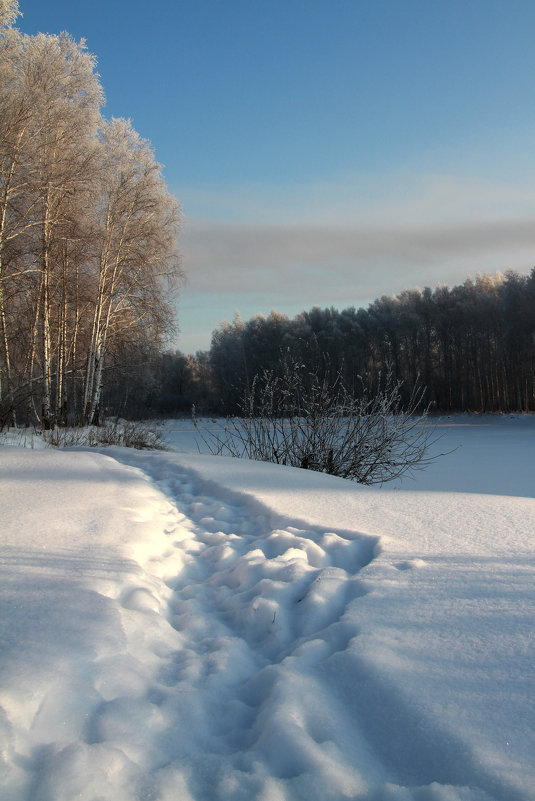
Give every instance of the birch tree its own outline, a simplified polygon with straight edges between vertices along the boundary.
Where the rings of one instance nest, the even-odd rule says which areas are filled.
[[[142,328],[156,343],[170,326],[173,311],[171,291],[181,276],[177,246],[177,238],[181,222],[181,212],[175,199],[167,190],[161,172],[149,143],[139,137],[128,120],[115,119],[104,125],[101,139],[103,159],[101,184],[97,201],[99,235],[98,266],[98,284],[88,352],[84,397],[84,422],[98,422],[106,351],[111,341],[125,335],[134,336]]]
[[[96,74],[94,57],[86,52],[84,42],[76,43],[68,34],[23,36],[16,29],[4,28],[0,40],[0,322],[2,369],[7,395],[13,393],[12,340],[26,341],[25,356],[19,353],[18,393],[25,387],[43,427],[50,427],[57,410],[52,400],[52,358],[59,341],[55,328],[63,328],[63,341],[66,336],[65,322],[67,285],[72,286],[72,275],[66,268],[67,243],[73,228],[79,227],[75,211],[80,205],[80,200],[96,176],[97,135],[103,94]],[[14,2],[0,6],[0,18],[13,21],[18,10]],[[22,291],[24,295],[25,315],[14,300]],[[60,351],[63,370],[65,353],[64,340]]]
[[[17,0],[0,0],[0,29],[11,26],[21,14]]]
[[[13,392],[12,360],[6,296],[9,292],[10,267],[13,260],[13,247],[9,255],[10,245],[25,228],[24,214],[20,215],[21,204],[20,199],[24,189],[24,181],[21,154],[31,115],[29,104],[24,101],[19,78],[19,68],[23,53],[23,37],[10,26],[19,13],[17,3],[0,0],[0,404],[11,397]]]
[[[44,428],[48,428],[52,421],[51,379],[53,343],[52,330],[59,320],[58,303],[65,302],[64,284],[69,274],[59,268],[66,253],[63,243],[73,223],[73,199],[88,191],[98,172],[96,136],[98,130],[103,93],[95,71],[95,58],[85,51],[84,43],[77,44],[69,35],[51,36],[40,34],[29,39],[25,49],[25,89],[32,103],[32,146],[27,155],[28,162],[32,163],[35,222],[33,241],[35,264],[39,278],[35,306],[39,329],[39,358],[41,374],[41,420]]]
[[[13,26],[19,13],[16,0],[0,0],[0,426],[21,407],[21,399],[27,397],[30,415],[46,429],[67,419],[67,402],[82,421],[97,420],[104,382],[106,353],[131,353],[149,340],[155,346],[172,326],[175,310],[170,289],[181,276],[177,246],[181,215],[176,201],[167,190],[150,146],[123,120],[104,121],[101,115],[103,96],[94,56],[67,34],[24,36]]]

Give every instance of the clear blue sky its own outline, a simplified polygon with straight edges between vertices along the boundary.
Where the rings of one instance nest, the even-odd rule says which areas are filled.
[[[535,0],[157,0],[18,0],[23,16],[18,25],[25,33],[69,31],[95,54],[107,100],[105,115],[130,117],[139,133],[151,140],[170,189],[181,202],[187,223],[180,243],[188,278],[178,308],[181,333],[176,343],[185,353],[208,347],[212,330],[239,310],[244,318],[275,309],[291,315],[311,306],[362,306],[379,296],[416,286],[459,283],[469,275],[513,268],[526,273],[535,263]]]

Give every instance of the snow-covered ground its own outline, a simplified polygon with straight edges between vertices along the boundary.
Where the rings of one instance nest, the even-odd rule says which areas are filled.
[[[454,418],[441,422],[440,451],[462,446],[411,479],[371,488],[296,469],[198,454],[190,425],[171,421],[164,429],[171,452],[102,451],[0,448],[0,798],[4,801],[486,801],[533,801],[535,790],[535,416],[499,418]]]

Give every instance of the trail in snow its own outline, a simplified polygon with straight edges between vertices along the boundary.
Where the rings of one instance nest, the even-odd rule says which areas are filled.
[[[271,798],[277,785],[281,798],[296,799],[357,798],[402,799],[408,787],[423,799],[435,798],[433,787],[451,788],[452,798],[488,799],[492,798],[525,801],[525,794],[484,768],[463,740],[404,695],[362,656],[366,646],[359,641],[358,606],[368,591],[360,571],[372,562],[378,538],[345,531],[328,531],[320,527],[299,528],[297,522],[271,517],[268,508],[178,468],[180,459],[167,454],[150,458],[130,453],[125,458],[145,471],[176,508],[176,522],[167,529],[174,547],[184,553],[181,574],[171,581],[170,622],[180,635],[182,647],[167,658],[157,681],[171,689],[177,705],[173,713],[177,728],[189,734],[176,738],[176,729],[171,724],[157,747],[175,764],[188,765],[188,788],[196,800]],[[426,563],[418,559],[396,564],[397,571],[412,570]],[[468,790],[476,775],[478,787]]]
[[[179,575],[169,582],[174,594],[169,603],[169,620],[180,636],[180,649],[168,655],[158,673],[159,699],[174,720],[157,740],[157,751],[175,764],[187,765],[187,787],[195,799],[257,798],[279,779],[293,786],[290,798],[326,799],[331,794],[349,797],[365,789],[374,761],[334,684],[331,693],[314,673],[314,666],[345,650],[359,631],[344,613],[365,591],[357,573],[373,557],[374,538],[291,526],[273,528],[265,510],[246,504],[237,496],[231,501],[208,495],[191,473],[169,468],[169,457],[158,459],[132,455],[127,461],[141,465],[175,506],[174,521],[168,520],[166,531],[171,545],[182,553],[184,565]]]

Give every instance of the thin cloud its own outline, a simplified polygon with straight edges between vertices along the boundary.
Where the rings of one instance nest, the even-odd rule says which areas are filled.
[[[535,223],[530,219],[517,220],[487,220],[462,224],[430,224],[418,226],[339,226],[255,224],[196,222],[190,224],[183,235],[182,244],[185,268],[189,275],[190,291],[254,294],[274,291],[278,285],[285,294],[303,291],[308,283],[307,295],[321,285],[331,289],[341,282],[353,286],[363,284],[380,289],[384,278],[427,277],[432,284],[447,282],[453,265],[466,277],[474,268],[482,272],[521,266],[527,268],[535,251]],[[395,279],[391,292],[398,291]]]

